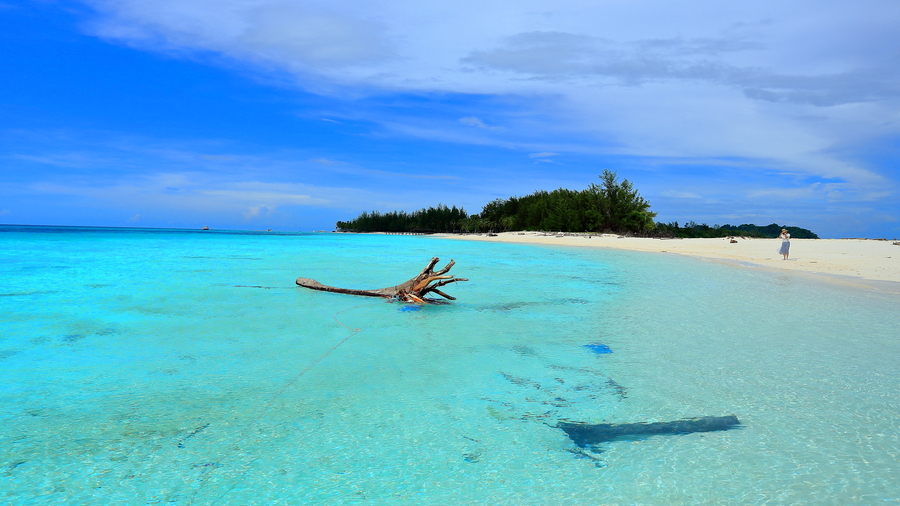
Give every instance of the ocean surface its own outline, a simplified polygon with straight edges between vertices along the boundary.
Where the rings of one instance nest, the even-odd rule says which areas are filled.
[[[661,254],[471,242],[433,237],[1,226],[0,245],[0,504],[177,505],[325,504],[509,505],[900,504],[900,301],[896,295],[846,287],[804,276]],[[298,275],[349,289],[392,286],[415,276],[433,256],[457,260],[451,274],[470,279],[444,290],[458,299],[450,304],[420,306],[302,289],[293,284]],[[631,435],[580,447],[557,424],[564,422],[654,427],[686,418],[735,415],[741,424],[730,430]]]

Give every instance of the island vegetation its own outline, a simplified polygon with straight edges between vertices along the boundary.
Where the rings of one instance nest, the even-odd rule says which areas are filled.
[[[619,180],[615,171],[604,170],[600,177],[600,184],[592,184],[580,191],[561,188],[553,191],[537,191],[527,196],[496,199],[485,205],[480,213],[470,215],[463,208],[441,204],[411,212],[400,211],[384,212],[364,212],[353,220],[336,222],[338,230],[348,232],[429,233],[474,233],[516,231],[546,231],[570,233],[612,233],[635,236],[684,238],[741,236],[750,237],[777,237],[783,227],[774,223],[765,227],[749,224],[735,225],[714,225],[700,224],[690,221],[680,226],[678,222],[664,223],[653,222],[657,214],[650,211],[650,205],[627,179]],[[814,232],[798,227],[784,227],[796,238],[819,238]]]

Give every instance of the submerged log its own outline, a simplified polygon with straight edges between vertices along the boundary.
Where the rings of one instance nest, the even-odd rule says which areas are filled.
[[[647,437],[656,435],[671,434],[684,434],[700,432],[722,431],[737,428],[741,425],[735,414],[726,416],[708,416],[685,419],[667,422],[616,424],[594,424],[563,422],[559,422],[556,427],[562,429],[576,445],[583,447],[616,440]]]
[[[296,279],[296,284],[309,289],[354,295],[387,298],[396,298],[403,301],[421,304],[434,302],[434,300],[426,298],[427,294],[434,293],[450,300],[457,300],[438,289],[448,284],[469,280],[464,278],[457,278],[451,275],[445,275],[455,264],[454,260],[450,261],[444,268],[438,271],[433,270],[440,258],[434,257],[426,267],[415,277],[401,284],[391,287],[372,290],[346,289],[324,285],[315,280],[301,277]]]

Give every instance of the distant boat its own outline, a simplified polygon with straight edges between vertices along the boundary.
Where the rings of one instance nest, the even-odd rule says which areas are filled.
[[[203,230],[209,230],[209,227],[208,226],[204,226],[202,229]]]

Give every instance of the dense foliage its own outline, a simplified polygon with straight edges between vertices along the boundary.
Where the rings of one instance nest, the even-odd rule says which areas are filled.
[[[656,223],[656,235],[667,237],[698,238],[712,238],[732,236],[739,236],[769,238],[775,238],[779,236],[782,228],[786,228],[792,237],[796,239],[818,239],[818,235],[809,230],[798,227],[782,226],[774,223],[766,226],[759,226],[751,224],[744,224],[737,226],[727,224],[710,226],[704,223],[700,225],[692,221],[680,227],[678,222],[666,223]]]
[[[337,228],[342,231],[365,232],[423,233],[440,232],[479,232],[521,230],[571,232],[607,232],[638,235],[687,238],[739,236],[762,237],[778,237],[782,227],[776,224],[761,227],[749,224],[736,226],[697,224],[692,221],[682,226],[677,223],[654,223],[655,213],[649,211],[650,206],[627,179],[619,181],[615,172],[604,170],[599,184],[592,184],[584,190],[577,191],[560,188],[552,191],[537,191],[528,196],[497,199],[486,204],[479,214],[468,215],[464,209],[441,204],[409,213],[404,211],[380,212],[364,212],[354,220],[337,222]],[[816,234],[800,227],[786,227],[794,238],[819,238]]]
[[[548,230],[566,232],[590,232],[647,233],[653,229],[655,213],[649,211],[650,204],[642,198],[627,179],[619,182],[614,171],[604,170],[600,185],[592,184],[581,192],[561,188],[550,192],[538,191],[528,196],[494,200],[486,205],[480,214],[480,218],[487,221],[493,230]]]
[[[465,220],[468,216],[464,209],[440,204],[436,207],[431,207],[408,213],[404,211],[395,211],[384,213],[374,211],[370,213],[364,212],[355,219],[347,222],[339,221],[336,225],[339,230],[361,232],[450,232],[459,231],[459,223]]]
[[[428,231],[441,232],[454,231],[469,232],[523,230],[547,230],[567,232],[604,231],[623,233],[648,233],[653,230],[655,213],[649,212],[650,204],[640,196],[627,179],[619,182],[614,171],[604,170],[600,185],[592,184],[584,191],[574,191],[560,188],[551,192],[539,191],[527,196],[495,200],[485,205],[480,214],[468,216],[464,210],[442,206],[424,209],[408,214],[402,211],[364,213],[357,218],[348,222],[337,222],[339,230],[363,232],[381,231],[388,232],[403,232]]]

